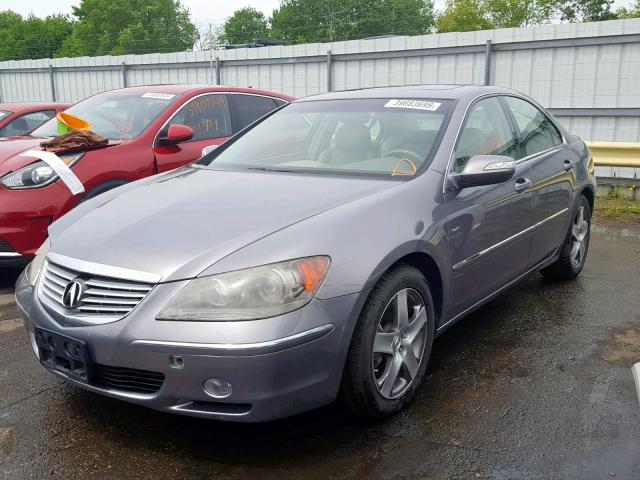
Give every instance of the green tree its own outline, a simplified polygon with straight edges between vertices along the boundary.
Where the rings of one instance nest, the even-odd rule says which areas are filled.
[[[433,1],[415,0],[381,0],[375,3],[372,9],[362,13],[360,31],[355,35],[367,36],[387,34],[404,35],[417,35],[429,33],[433,30],[435,19]]]
[[[0,11],[0,60],[14,60],[17,52],[15,42],[15,26],[23,21],[23,17],[19,14],[10,10],[6,10],[4,11]]]
[[[556,7],[560,15],[561,20],[571,22],[587,22],[608,20],[616,18],[616,14],[611,10],[614,0],[556,0]]]
[[[616,17],[621,19],[630,18],[635,18],[640,17],[640,0],[636,0],[635,3],[628,7],[622,7],[615,12]]]
[[[198,37],[197,29],[190,19],[188,10],[182,6],[179,0],[82,0],[78,7],[73,7],[73,14],[78,20],[74,25],[73,32],[64,42],[55,56],[62,57],[151,53],[190,50]]]
[[[484,6],[487,15],[490,19],[493,28],[504,28],[523,27],[550,22],[554,15],[554,0],[486,0]]]
[[[488,14],[486,4],[480,0],[448,0],[444,11],[436,20],[437,32],[460,32],[481,30],[495,28]]]
[[[235,11],[231,17],[227,18],[222,28],[222,32],[218,39],[218,43],[234,44],[254,42],[257,39],[269,37],[270,31],[268,20],[263,13],[251,7],[248,6]]]
[[[13,11],[2,11],[0,15],[0,60],[14,60],[40,58],[51,58],[56,51],[60,48],[65,38],[69,36],[72,30],[72,21],[65,15],[53,15],[42,19],[31,15],[26,19]]]
[[[437,28],[439,32],[466,31],[472,31],[485,29],[522,27],[550,22],[553,17],[558,0],[448,0],[444,12],[437,18]]]
[[[271,21],[273,37],[294,43],[321,42],[356,39],[371,36],[387,34],[414,35],[428,33],[432,30],[434,19],[433,1],[427,0],[282,0],[279,8],[274,10]]]

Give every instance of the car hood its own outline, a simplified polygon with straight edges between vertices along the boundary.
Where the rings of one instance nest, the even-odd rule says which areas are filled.
[[[32,163],[37,160],[31,157],[20,156],[20,154],[30,150],[41,150],[40,143],[47,139],[42,138],[23,136],[25,137],[4,137],[0,138],[0,177],[8,173],[16,170]],[[104,145],[96,147],[85,149],[86,150],[110,147],[121,144],[121,141],[110,141],[108,145]]]
[[[367,195],[398,185],[395,181],[369,178],[239,171],[223,171],[192,167],[188,167],[145,180],[133,187],[126,187],[102,200],[95,198],[90,206],[83,206],[50,228],[52,252],[84,261],[154,274],[164,281],[192,278],[214,263],[235,251],[276,231]]]
[[[0,177],[12,171],[16,170],[33,162],[33,158],[18,156],[22,153],[29,150],[40,149],[39,143],[44,139],[31,137],[4,137],[0,139]]]

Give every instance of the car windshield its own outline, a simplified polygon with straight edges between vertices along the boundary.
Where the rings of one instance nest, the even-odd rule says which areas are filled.
[[[0,120],[7,116],[11,114],[11,112],[7,111],[0,110]]]
[[[90,123],[92,131],[111,140],[119,140],[135,138],[139,135],[176,99],[176,95],[150,92],[145,93],[119,92],[108,92],[90,97],[72,106],[65,111]],[[31,136],[40,137],[50,137],[58,135],[57,130],[57,120],[55,117],[50,120],[32,132]]]
[[[218,169],[240,168],[244,169],[325,173],[353,173],[405,177],[412,177],[430,160],[451,107],[451,100],[423,99],[383,99],[322,100],[294,103],[284,108],[258,124],[220,152],[213,152],[196,163]]]

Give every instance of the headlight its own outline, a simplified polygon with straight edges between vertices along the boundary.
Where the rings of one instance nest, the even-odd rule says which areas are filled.
[[[26,189],[42,187],[54,182],[59,178],[53,169],[45,161],[38,161],[27,166],[10,173],[1,178],[0,181],[4,186],[10,189]],[[84,152],[77,154],[64,156],[60,157],[69,168],[84,156]]]
[[[29,284],[34,287],[37,281],[46,257],[50,249],[51,243],[49,238],[43,244],[38,250],[35,257],[27,267],[27,272],[26,272]]]
[[[194,279],[168,304],[158,316],[157,320],[215,321],[252,320],[277,316],[298,309],[305,305],[313,298],[326,274],[330,261],[329,257],[319,256],[293,260]]]

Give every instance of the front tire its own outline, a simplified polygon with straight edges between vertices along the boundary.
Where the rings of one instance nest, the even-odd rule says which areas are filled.
[[[579,275],[585,264],[588,251],[590,237],[591,215],[592,214],[589,202],[583,194],[578,201],[572,215],[572,219],[569,231],[560,251],[560,256],[556,262],[542,270],[541,272],[545,277],[557,280],[573,280]]]
[[[364,306],[354,332],[347,358],[341,388],[341,395],[353,411],[361,417],[372,419],[382,418],[397,413],[409,403],[423,379],[431,352],[434,335],[435,319],[432,297],[426,279],[420,271],[410,265],[400,265],[385,274],[371,292]]]

